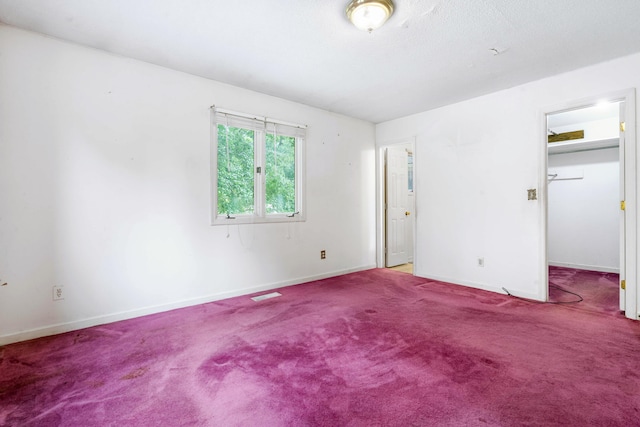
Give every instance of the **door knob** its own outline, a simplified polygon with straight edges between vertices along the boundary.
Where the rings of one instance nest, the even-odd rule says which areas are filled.
[[[405,213],[405,216],[409,216],[410,214],[409,210],[408,212],[407,210]]]

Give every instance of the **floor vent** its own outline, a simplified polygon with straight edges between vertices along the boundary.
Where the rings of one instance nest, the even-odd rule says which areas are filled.
[[[278,292],[271,292],[273,293],[265,294],[253,297],[251,299],[256,302],[272,298],[281,296],[283,295]]]

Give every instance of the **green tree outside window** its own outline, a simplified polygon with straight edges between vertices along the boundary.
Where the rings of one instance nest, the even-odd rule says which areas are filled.
[[[265,150],[266,164],[266,201],[265,206],[267,214],[278,213],[293,213],[295,210],[295,137],[276,135],[269,133],[266,136],[266,146]]]
[[[218,125],[217,169],[218,173],[218,215],[249,214],[254,213],[254,147],[255,131],[245,129]]]

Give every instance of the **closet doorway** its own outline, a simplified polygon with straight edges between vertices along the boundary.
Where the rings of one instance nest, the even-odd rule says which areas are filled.
[[[625,291],[618,286],[625,280],[625,215],[624,206],[621,202],[625,200],[625,163],[624,124],[625,99],[619,99],[552,113],[546,115],[547,141],[547,236],[548,300],[554,302],[569,302],[584,299],[584,305],[591,305],[594,309],[610,311],[625,311]]]

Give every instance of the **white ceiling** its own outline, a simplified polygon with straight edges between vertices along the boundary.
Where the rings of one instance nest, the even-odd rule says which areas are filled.
[[[377,123],[441,106],[556,74],[640,51],[640,0],[395,0],[396,11],[385,26],[371,34],[357,30],[348,22],[344,11],[349,0],[0,0],[0,22],[159,65]]]

